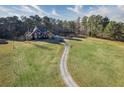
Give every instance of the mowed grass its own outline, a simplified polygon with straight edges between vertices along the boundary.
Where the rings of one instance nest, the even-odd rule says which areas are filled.
[[[47,86],[49,87],[54,86],[64,86],[63,80],[61,78],[59,70],[59,64],[60,60],[63,50],[63,45],[47,43],[48,42],[39,42],[41,41],[34,42],[30,41],[26,42],[15,42],[14,45],[15,45],[15,49],[13,51],[12,43],[10,40],[9,44],[4,45],[0,45],[0,86],[34,86],[36,87],[41,86],[39,87]]]
[[[68,65],[69,70],[72,75],[73,79],[81,86],[90,87],[88,86],[93,87],[98,86],[96,87],[104,86],[102,87],[115,86],[124,86],[124,42],[111,41],[102,39],[90,38],[86,38],[88,39],[76,40],[70,40],[70,44],[71,46],[69,54]]]

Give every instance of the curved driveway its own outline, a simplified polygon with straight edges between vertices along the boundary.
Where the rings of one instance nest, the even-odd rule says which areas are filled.
[[[69,87],[78,87],[78,86],[71,76],[68,70],[67,65],[67,59],[69,51],[69,47],[70,48],[68,44],[66,43],[64,43],[64,50],[63,54],[61,58],[60,64],[60,68],[62,79],[63,79],[66,86]]]

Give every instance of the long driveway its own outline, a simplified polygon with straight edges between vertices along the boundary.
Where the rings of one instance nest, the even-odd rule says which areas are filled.
[[[61,56],[60,68],[62,79],[63,79],[66,86],[69,87],[78,87],[78,86],[71,76],[68,70],[67,63],[67,59],[69,51],[69,47],[70,48],[68,44],[66,43],[64,43],[64,51],[62,57]]]

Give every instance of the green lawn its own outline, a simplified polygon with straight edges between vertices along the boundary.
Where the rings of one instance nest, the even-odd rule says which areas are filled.
[[[60,58],[62,54],[63,50],[63,45],[53,44],[44,42],[36,41],[38,42],[34,42],[28,41],[30,42],[15,42],[15,49],[13,50],[12,46],[12,42],[9,42],[9,44],[1,45],[0,46],[0,86],[38,86],[64,86],[63,80],[61,78],[59,70],[59,64]]]
[[[71,46],[69,54],[68,64],[69,70],[73,77],[76,82],[81,86],[93,86],[91,87],[100,86],[124,86],[124,42],[119,42],[106,40],[93,38],[86,38],[88,39],[76,40],[70,40],[70,44]]]

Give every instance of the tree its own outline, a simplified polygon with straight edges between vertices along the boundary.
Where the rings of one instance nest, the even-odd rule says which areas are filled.
[[[95,15],[91,15],[88,20],[88,22],[89,30],[88,28],[89,32],[88,30],[90,36],[95,36]]]
[[[42,20],[43,25],[45,25],[49,31],[50,29],[51,31],[52,26],[50,22],[50,21],[49,17],[45,16],[44,16]]]
[[[89,35],[88,32],[88,28],[87,30],[88,26],[88,17],[86,16],[84,16],[81,21],[81,31],[82,31],[84,35]]]
[[[108,17],[104,17],[102,20],[102,22],[103,28],[104,28],[108,25],[109,21],[109,18]],[[104,29],[103,29],[103,30],[104,30]]]
[[[76,35],[82,34],[80,32],[80,17],[78,17],[75,24],[76,26]]]
[[[122,32],[123,30],[123,25],[124,27],[123,23],[118,23],[114,21],[111,21],[106,27],[104,33],[104,37],[109,39],[120,40],[124,38],[123,35],[124,37],[124,33]]]

